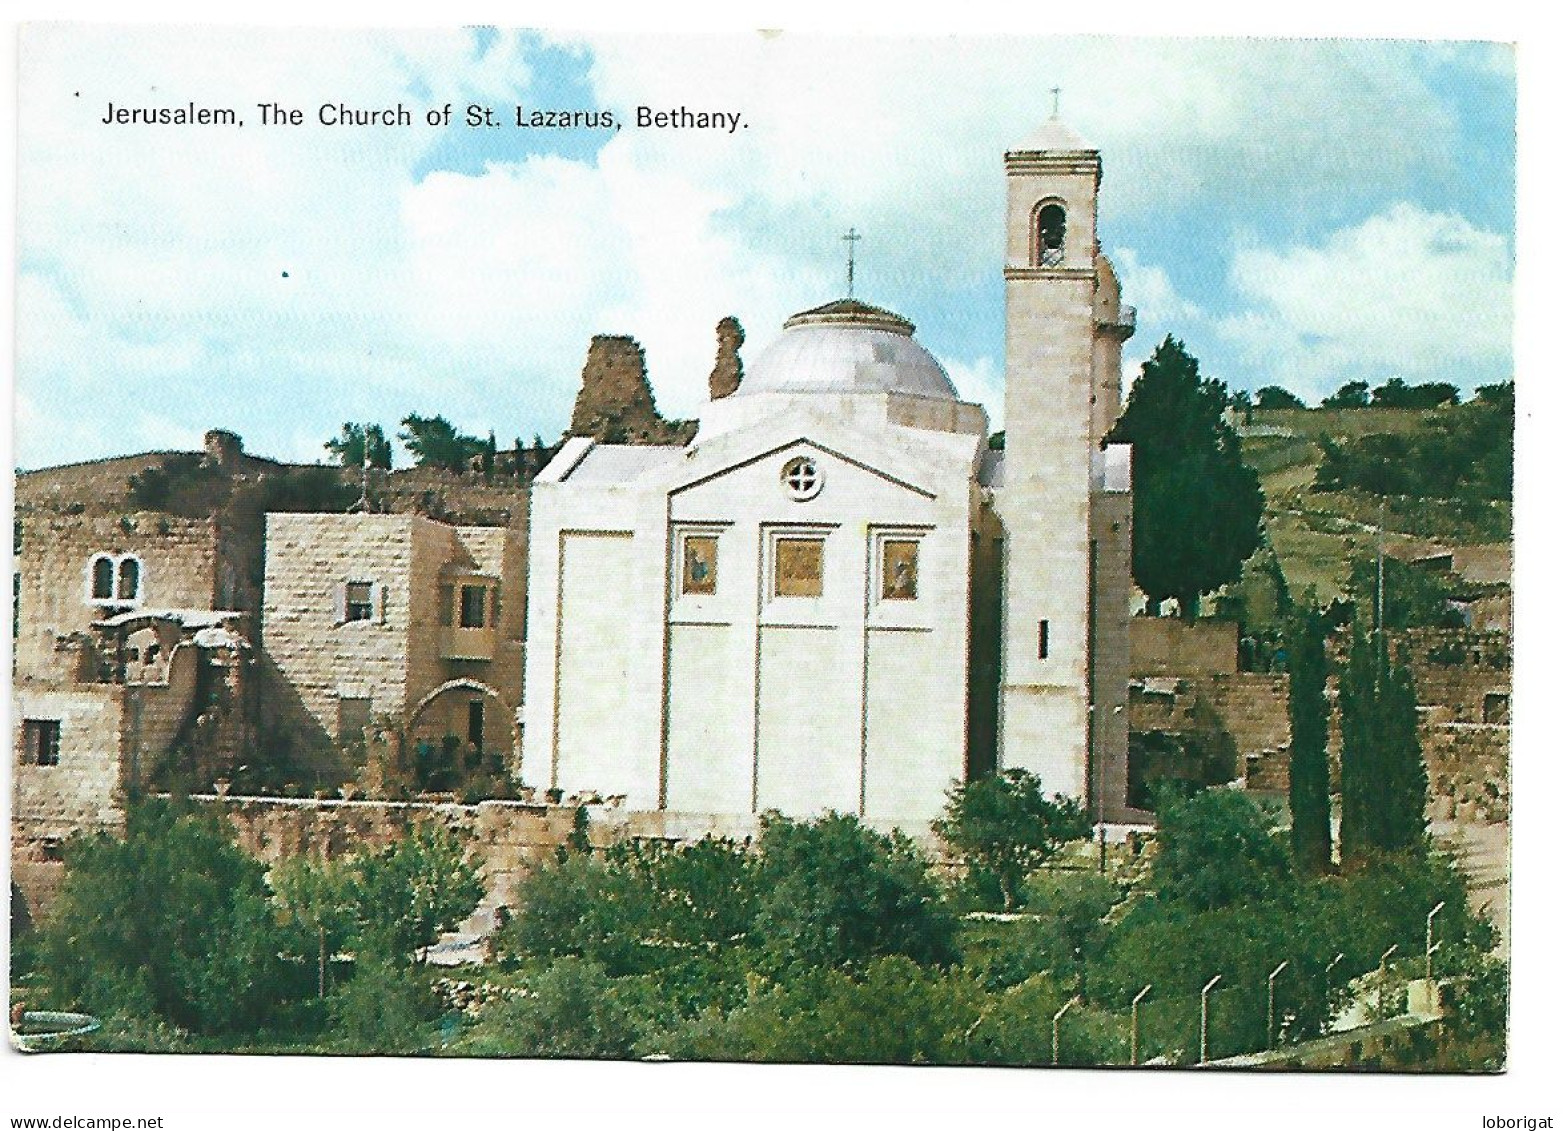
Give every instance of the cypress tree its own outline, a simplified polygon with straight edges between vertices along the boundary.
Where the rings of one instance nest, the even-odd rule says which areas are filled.
[[[1287,638],[1291,742],[1289,790],[1292,850],[1298,869],[1307,875],[1327,872],[1331,863],[1329,772],[1327,750],[1329,709],[1325,695],[1328,666],[1325,651],[1326,622],[1311,593],[1288,621]]]
[[[1403,656],[1388,669],[1382,702],[1384,739],[1385,806],[1378,844],[1387,852],[1415,850],[1421,847],[1427,831],[1426,813],[1428,782],[1418,732],[1416,689],[1410,669]]]
[[[1135,470],[1133,576],[1152,603],[1176,596],[1184,619],[1195,619],[1201,596],[1240,578],[1243,564],[1260,544],[1264,499],[1256,472],[1243,462],[1239,437],[1222,417],[1229,397],[1222,381],[1200,378],[1198,361],[1170,334],[1146,361],[1108,441],[1133,444]]]
[[[1342,864],[1349,867],[1359,864],[1369,855],[1374,839],[1373,820],[1381,808],[1375,795],[1381,779],[1374,722],[1377,708],[1376,645],[1363,631],[1360,621],[1354,621],[1350,651],[1338,685],[1341,716],[1341,821],[1340,836]]]
[[[1390,665],[1381,633],[1367,634],[1355,624],[1350,657],[1340,685],[1342,724],[1342,816],[1341,839],[1343,864],[1358,865],[1372,852],[1398,852],[1419,848],[1426,831],[1427,776],[1417,731],[1416,694],[1413,678],[1405,662]]]

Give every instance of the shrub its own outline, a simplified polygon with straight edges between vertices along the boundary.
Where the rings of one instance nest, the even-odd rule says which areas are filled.
[[[921,962],[940,962],[953,957],[953,923],[940,905],[927,862],[908,838],[898,832],[887,836],[864,827],[854,817],[832,813],[807,823],[797,823],[771,813],[763,818],[755,932],[773,967],[793,964],[824,967],[864,961],[882,955],[901,954]]]
[[[979,1018],[984,997],[975,982],[958,972],[944,973],[921,967],[904,956],[874,959],[855,974],[828,968],[810,969],[779,985],[754,984],[749,1001],[726,1016],[709,1010],[662,1038],[662,1047],[675,1058],[844,1063],[962,1063],[966,1058],[964,1035]]]
[[[40,939],[39,961],[61,1004],[98,1014],[162,1020],[199,1034],[257,1029],[280,1004],[309,992],[309,975],[277,957],[283,943],[267,900],[263,866],[236,847],[217,818],[179,810],[164,801],[147,801],[130,808],[123,840],[104,834],[74,837],[66,849],[66,872],[57,906]]]
[[[646,984],[626,979],[612,979],[598,962],[568,956],[553,963],[529,980],[527,995],[508,999],[485,1010],[473,1035],[472,1051],[495,1055],[583,1058],[622,1058],[631,1055],[639,1039],[651,1027],[658,1011],[654,992]]]
[[[1159,899],[1183,903],[1198,911],[1273,898],[1290,886],[1292,875],[1289,853],[1258,806],[1245,793],[1214,788],[1162,809],[1157,854],[1153,863],[1153,882]]]
[[[360,958],[352,977],[328,999],[333,1027],[347,1052],[387,1054],[417,1052],[428,1045],[432,1037],[430,1026],[440,1013],[440,1004],[420,973],[380,957]]]

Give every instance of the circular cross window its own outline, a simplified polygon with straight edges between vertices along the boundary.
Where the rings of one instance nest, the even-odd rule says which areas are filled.
[[[783,466],[781,479],[785,488],[794,500],[804,501],[814,498],[820,491],[823,484],[823,474],[813,458],[801,455],[790,460]]]

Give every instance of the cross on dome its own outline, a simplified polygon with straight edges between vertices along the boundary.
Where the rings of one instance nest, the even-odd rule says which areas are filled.
[[[853,297],[855,274],[855,244],[863,238],[852,226],[846,234],[841,237],[848,247],[847,270],[847,295],[849,299]]]

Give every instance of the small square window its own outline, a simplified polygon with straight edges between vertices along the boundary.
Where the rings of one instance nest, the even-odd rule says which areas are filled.
[[[816,598],[822,596],[824,539],[784,538],[775,542],[774,597]]]
[[[881,600],[915,600],[918,594],[918,541],[909,539],[888,539],[883,542]]]
[[[42,861],[52,863],[58,863],[63,862],[65,857],[63,839],[56,836],[43,837],[39,844],[39,854]]]
[[[485,624],[487,593],[486,587],[481,585],[462,585],[461,590],[460,615],[460,628],[482,628]]]
[[[373,616],[373,584],[369,582],[351,582],[346,585],[345,621],[370,621]]]
[[[339,695],[338,702],[338,736],[345,741],[361,739],[363,731],[369,725],[371,716],[371,699],[365,696]]]
[[[1489,724],[1508,725],[1510,721],[1510,704],[1508,695],[1499,693],[1486,694],[1483,701],[1483,722]]]
[[[54,766],[59,764],[59,755],[61,724],[59,720],[43,720],[29,719],[23,721],[23,759],[25,763],[40,766]]]
[[[681,590],[682,594],[710,595],[716,593],[717,575],[717,539],[714,535],[688,536],[683,540],[683,553]]]

